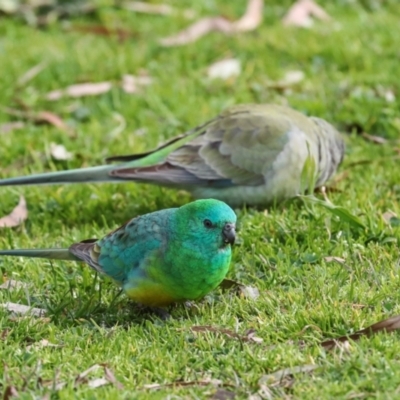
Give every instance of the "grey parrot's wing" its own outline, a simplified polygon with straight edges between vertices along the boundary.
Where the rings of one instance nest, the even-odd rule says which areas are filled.
[[[123,179],[139,180],[173,185],[210,185],[214,186],[245,185],[251,185],[255,186],[263,184],[268,173],[273,167],[274,162],[284,148],[293,127],[293,115],[286,115],[287,108],[273,105],[241,105],[228,109],[215,119],[203,125],[189,141],[174,149],[158,164],[144,167],[140,167],[140,159],[133,168],[117,168],[111,172],[111,176]],[[313,125],[311,121],[300,113],[296,113],[296,117],[302,118],[302,123]],[[169,144],[161,148],[165,151]]]

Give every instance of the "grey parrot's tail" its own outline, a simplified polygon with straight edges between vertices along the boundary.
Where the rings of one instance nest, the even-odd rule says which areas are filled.
[[[29,185],[49,184],[89,182],[112,182],[121,181],[118,178],[110,176],[109,173],[116,168],[116,166],[108,165],[92,167],[87,168],[45,173],[21,177],[9,178],[0,180],[0,186]]]
[[[82,260],[74,255],[67,249],[17,249],[13,250],[0,250],[0,256],[15,256],[30,257],[50,259],[82,261]]]

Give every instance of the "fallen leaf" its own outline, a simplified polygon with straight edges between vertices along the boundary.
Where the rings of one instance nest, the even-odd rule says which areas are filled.
[[[75,381],[75,387],[79,384],[83,382],[87,382],[85,380],[86,376],[90,374],[90,373],[99,369],[103,367],[103,365],[99,364],[95,364],[93,365],[81,373],[76,376]]]
[[[187,44],[195,41],[210,32],[217,31],[228,34],[253,30],[258,27],[262,20],[263,0],[248,0],[248,3],[246,12],[240,19],[235,22],[229,21],[223,17],[210,17],[201,19],[188,27],[177,34],[160,40],[160,44],[167,47],[172,46],[177,46]]]
[[[227,390],[222,388],[218,388],[215,392],[211,397],[208,398],[211,400],[227,400],[234,399],[237,397],[236,393]]]
[[[18,398],[19,396],[19,394],[17,390],[14,386],[7,386],[4,391],[3,398],[3,400],[8,400],[14,398]]]
[[[364,132],[361,136],[365,139],[374,143],[379,144],[384,144],[388,141],[384,138],[379,136],[373,135],[368,134]]]
[[[140,87],[149,85],[153,82],[152,78],[146,75],[140,76],[136,76],[128,74],[124,74],[122,78],[122,89],[127,93],[134,94],[132,93],[137,93]]]
[[[176,387],[199,386],[206,386],[211,385],[216,387],[221,386],[223,385],[222,381],[217,379],[213,379],[207,378],[207,379],[192,381],[183,381],[179,380],[172,383],[166,384],[147,384],[143,386],[145,389],[149,389],[158,390],[163,388]],[[230,385],[225,385],[226,386],[232,386]]]
[[[345,263],[345,259],[344,259],[340,257],[334,256],[328,256],[323,259],[327,262],[333,262],[333,261],[337,262],[341,264]]]
[[[249,329],[244,336],[245,340],[256,343],[262,343],[263,341],[263,339],[259,337],[255,336],[256,332],[254,329]]]
[[[83,372],[78,375],[75,379],[74,386],[75,388],[81,384],[87,383],[89,387],[94,388],[100,387],[110,383],[114,385],[119,389],[123,388],[122,384],[116,380],[115,376],[107,366],[106,364],[95,364]],[[101,378],[97,378],[92,380],[88,380],[87,377],[90,373],[99,369],[103,368],[105,376]],[[66,385],[66,383],[59,383],[62,387]]]
[[[237,339],[242,341],[247,342],[261,343],[264,340],[255,336],[255,332],[254,330],[250,330],[245,334],[247,335],[240,335],[228,329],[215,327],[208,325],[204,325],[206,326],[194,326],[190,328],[193,332],[205,333],[210,332],[214,333],[223,334],[231,338]]]
[[[16,130],[24,128],[25,125],[24,122],[20,121],[15,121],[17,122],[11,122],[0,125],[0,134],[6,134],[11,132],[14,130]]]
[[[94,379],[87,382],[87,383],[90,388],[97,388],[103,386],[104,386],[110,383],[107,379],[103,378],[96,378]]]
[[[43,316],[46,312],[46,310],[38,308],[26,306],[26,305],[19,304],[8,302],[4,304],[0,304],[0,306],[11,312],[24,315],[29,314],[33,316],[39,317]]]
[[[59,348],[64,346],[51,343],[46,339],[42,339],[42,340],[27,346],[26,349],[26,350],[30,351],[29,350],[47,347]]]
[[[233,32],[232,23],[222,17],[211,17],[202,19],[177,34],[160,40],[160,44],[166,47],[183,45],[194,42],[200,38],[208,33],[213,31],[217,31],[229,34]]]
[[[389,333],[400,329],[400,315],[397,315],[390,318],[381,321],[361,330],[357,331],[353,334],[345,335],[335,339],[331,339],[321,342],[321,346],[325,348],[326,350],[330,350],[336,347],[343,342],[348,342],[350,339],[354,341],[360,339],[363,335],[368,337],[372,335],[380,332],[384,332]]]
[[[20,6],[19,2],[18,2],[14,0],[1,0],[0,3],[0,11],[5,13],[8,14],[12,14],[18,11],[18,10]]]
[[[264,0],[249,0],[247,6],[246,12],[240,19],[233,23],[233,25],[236,31],[249,31],[254,30],[261,24],[263,16],[263,12]]]
[[[2,289],[10,291],[17,290],[22,288],[26,288],[28,286],[27,283],[11,279],[4,282],[4,283],[0,285],[0,289]]]
[[[7,328],[3,330],[2,330],[0,334],[0,340],[4,340],[8,337],[11,332],[11,329]]]
[[[115,377],[112,371],[106,366],[104,366],[104,371],[106,379],[120,390],[124,388],[123,384],[120,383]]]
[[[312,365],[294,366],[296,367],[286,368],[267,375],[264,375],[259,379],[258,384],[261,387],[272,387],[279,386],[290,387],[293,383],[293,375],[301,373],[308,373],[313,371],[319,367],[319,365],[311,364]],[[288,378],[292,378],[288,381],[283,381]]]
[[[238,294],[243,296],[254,300],[258,298],[259,296],[259,291],[257,288],[249,286],[244,285],[238,282],[229,279],[225,279],[220,283],[219,287],[223,290],[231,290],[231,289],[235,290]]]
[[[46,62],[42,62],[38,64],[29,69],[28,71],[19,78],[17,82],[17,86],[22,86],[26,84],[30,81],[46,68],[47,64]]]
[[[94,34],[94,35],[105,36],[116,36],[120,42],[122,42],[132,37],[138,36],[137,34],[121,28],[112,29],[102,25],[73,25],[69,30],[75,31]]]
[[[384,97],[387,102],[392,103],[396,101],[396,97],[393,91],[389,89],[384,92]]]
[[[390,222],[393,218],[397,218],[397,214],[391,211],[387,211],[381,215],[384,221],[388,224],[390,224]]]
[[[129,2],[124,3],[122,7],[128,10],[136,12],[152,14],[168,16],[174,14],[179,14],[181,11],[177,10],[170,6],[165,4],[151,4],[146,2],[136,1]],[[190,19],[194,18],[195,14],[194,10],[187,9],[182,11],[182,15],[187,18]]]
[[[85,83],[72,85],[64,89],[56,90],[50,92],[45,96],[49,100],[54,101],[66,96],[75,98],[79,97],[88,96],[94,96],[102,94],[107,92],[111,90],[112,86],[112,82],[98,82],[96,83]]]
[[[293,70],[295,71],[288,71],[281,80],[277,81],[268,81],[267,83],[267,87],[274,89],[282,90],[292,86],[300,82],[304,79],[305,75],[303,71],[297,70]]]
[[[207,72],[209,78],[214,79],[223,79],[225,80],[240,75],[241,69],[241,65],[239,59],[227,59],[218,61],[209,66]]]
[[[359,304],[351,303],[351,307],[354,309],[362,309],[367,307],[367,305],[363,304]]]
[[[59,116],[52,112],[46,111],[42,111],[37,114],[36,119],[37,122],[45,122],[58,128],[62,130],[66,130],[70,129],[67,126]]]
[[[240,288],[241,292],[242,295],[246,298],[253,299],[251,300],[256,300],[259,296],[259,292],[258,288],[250,286],[244,286]]]
[[[311,17],[313,16],[318,19],[322,20],[327,21],[331,19],[329,15],[318,5],[312,0],[297,0],[290,8],[286,14],[283,19],[283,24],[289,26],[309,27],[312,25],[313,21]]]
[[[10,214],[0,218],[0,227],[14,227],[18,226],[28,218],[28,212],[26,202],[24,197],[20,196],[19,202],[17,206],[14,208]]]
[[[53,113],[49,111],[39,111],[41,112],[26,111],[5,107],[1,107],[5,113],[21,118],[29,120],[39,124],[43,123],[47,123],[56,127],[63,130],[69,130],[69,128],[63,121],[60,117]]]
[[[64,146],[59,144],[54,143],[50,143],[50,153],[52,157],[56,160],[69,160],[73,157],[72,153],[68,152]]]

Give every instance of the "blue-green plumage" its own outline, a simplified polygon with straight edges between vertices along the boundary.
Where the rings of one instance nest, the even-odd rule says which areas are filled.
[[[231,257],[231,249],[235,236],[236,215],[230,207],[218,200],[208,199],[193,202],[181,207],[159,211],[134,218],[121,227],[99,240],[95,239],[73,244],[67,249],[17,250],[0,250],[0,255],[7,255],[52,258],[59,259],[82,260],[98,271],[107,275],[120,284],[129,297],[144,304],[152,306],[160,306],[182,301],[198,299],[216,287],[223,279],[228,271]]]

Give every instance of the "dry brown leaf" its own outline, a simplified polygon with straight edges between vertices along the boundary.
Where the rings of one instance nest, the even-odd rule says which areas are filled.
[[[205,18],[198,21],[184,30],[175,35],[167,37],[160,40],[160,44],[166,47],[184,45],[193,42],[197,40],[201,37],[212,31],[217,31],[222,32],[228,34],[233,33],[232,23],[222,17],[208,17],[210,18]]]
[[[66,96],[76,98],[86,96],[94,96],[102,94],[107,92],[111,90],[112,86],[112,82],[99,82],[95,83],[85,83],[72,85],[64,89],[56,90],[49,92],[45,97],[49,100],[54,101]]]
[[[64,146],[59,144],[54,143],[50,143],[50,153],[52,157],[56,160],[69,160],[73,157],[72,153],[68,152]]]
[[[0,285],[0,289],[2,289],[10,291],[17,290],[22,288],[26,288],[28,285],[27,283],[11,279],[4,282],[4,283]]]
[[[246,298],[253,299],[251,300],[256,300],[259,296],[260,294],[258,288],[250,286],[243,286],[239,289],[241,290],[241,294]]]
[[[384,221],[388,224],[390,224],[390,220],[393,218],[397,218],[397,214],[389,210],[382,214],[382,217]]]
[[[64,122],[59,116],[52,112],[46,111],[42,111],[37,114],[36,119],[37,122],[44,122],[54,126],[62,130],[68,130],[67,126]]]
[[[211,400],[227,400],[234,399],[237,397],[236,393],[227,390],[222,388],[218,388],[215,392],[211,397],[208,398]]]
[[[303,71],[298,70],[294,70],[292,71],[288,71],[281,80],[277,81],[268,81],[267,83],[267,87],[270,88],[274,89],[283,90],[288,88],[300,82],[304,79],[305,75]]]
[[[105,376],[106,379],[120,390],[124,388],[124,387],[115,377],[112,371],[106,366],[104,366],[104,370]]]
[[[387,90],[386,92],[385,90],[384,96],[385,100],[390,103],[392,103],[396,101],[396,97],[393,91],[391,90]]]
[[[14,386],[7,386],[4,391],[3,396],[3,400],[8,400],[14,398],[18,398],[19,396],[19,394],[17,390]]]
[[[289,376],[300,373],[308,373],[313,371],[319,367],[319,365],[311,364],[312,365],[294,366],[296,367],[286,368],[267,375],[263,375],[258,382],[259,386],[267,385],[273,387],[281,384],[283,379]]]
[[[233,23],[235,30],[239,32],[242,31],[249,31],[254,30],[261,24],[263,16],[263,12],[264,0],[249,0],[247,6],[246,12],[240,19]]]
[[[240,75],[241,69],[241,62],[237,59],[232,58],[218,61],[209,66],[207,70],[208,77],[212,79],[223,79],[225,80]]]
[[[153,83],[153,82],[152,78],[146,75],[136,76],[128,74],[124,74],[122,78],[122,89],[127,93],[133,94],[138,92],[140,87],[143,86],[147,86]]]
[[[389,333],[400,329],[400,315],[396,315],[396,316],[389,318],[374,324],[364,329],[358,331],[352,334],[346,335],[340,337],[335,339],[331,339],[321,342],[321,346],[325,348],[326,350],[330,350],[336,347],[343,342],[348,342],[350,339],[354,341],[358,340],[360,337],[365,336],[369,337],[374,334],[381,332],[385,332]]]
[[[337,262],[341,264],[345,263],[345,259],[344,259],[340,257],[334,256],[328,256],[323,259],[327,262],[333,262],[333,261]]]
[[[29,314],[33,316],[39,317],[43,316],[46,312],[46,310],[38,308],[26,306],[26,305],[19,304],[8,302],[4,304],[0,304],[0,306],[11,312],[18,314],[26,315]]]
[[[132,37],[137,36],[137,34],[133,32],[120,28],[112,29],[102,25],[74,25],[69,28],[73,31],[88,33],[101,36],[116,36],[120,43]]]
[[[283,19],[283,24],[290,26],[309,27],[313,24],[312,16],[318,19],[326,21],[330,20],[331,18],[323,9],[312,0],[297,0],[290,8],[286,14]]]
[[[193,332],[205,333],[209,332],[223,334],[231,338],[232,338],[247,342],[261,343],[264,340],[255,336],[255,330],[250,330],[244,335],[240,335],[233,331],[225,328],[220,328],[207,325],[204,326],[194,326],[190,328]]]
[[[0,340],[4,340],[8,337],[11,332],[11,329],[7,328],[3,330],[2,330],[0,334]]]
[[[238,294],[250,299],[255,300],[259,297],[259,291],[257,288],[249,286],[244,285],[238,282],[229,279],[225,279],[220,283],[219,287],[223,290],[230,290],[232,289],[238,293]]]
[[[258,27],[262,20],[263,0],[248,0],[248,3],[246,13],[238,20],[234,22],[229,21],[223,17],[210,17],[201,19],[180,32],[179,33],[160,40],[160,44],[167,47],[172,46],[177,46],[187,44],[195,41],[210,32],[217,31],[227,34],[253,30]]]
[[[165,4],[151,4],[146,2],[136,1],[132,1],[123,4],[123,8],[132,11],[136,12],[152,14],[168,16],[174,14],[179,14],[181,11],[177,10],[170,6]],[[194,10],[187,9],[182,11],[182,15],[187,18],[190,19],[194,18],[195,14]]]
[[[28,212],[26,202],[24,197],[20,196],[19,202],[17,206],[14,208],[10,214],[0,218],[0,227],[16,227],[18,226],[28,218]]]
[[[80,374],[75,378],[74,387],[76,387],[81,384],[88,384],[89,387],[94,388],[100,387],[110,383],[116,386],[117,388],[122,389],[123,385],[119,382],[118,382],[113,374],[106,364],[95,364]],[[92,380],[88,380],[87,377],[90,373],[99,369],[103,368],[105,376],[101,378],[96,378]],[[62,382],[58,385],[62,387],[66,385],[66,383]]]
[[[95,378],[95,379],[88,381],[87,384],[90,388],[98,388],[106,385],[110,383],[107,379],[103,378]]]
[[[97,370],[103,367],[103,365],[99,364],[95,364],[93,365],[81,373],[77,375],[77,376],[75,379],[75,387],[79,384],[87,381],[85,379],[87,375],[88,375],[92,372]]]
[[[46,62],[41,62],[31,68],[18,79],[17,84],[18,86],[22,86],[26,84],[30,81],[46,68],[47,64]]]
[[[361,136],[365,139],[374,143],[379,144],[385,144],[387,141],[388,140],[384,138],[379,136],[373,135],[368,134],[364,132]]]
[[[0,125],[0,134],[6,134],[11,132],[14,130],[16,130],[24,128],[25,125],[24,122],[20,121],[15,121],[17,122],[13,122],[5,123]]]
[[[192,381],[181,381],[179,380],[172,383],[166,384],[147,384],[143,386],[145,389],[149,389],[158,390],[163,388],[176,387],[199,386],[206,386],[211,385],[216,387],[221,386],[223,385],[222,381],[217,379],[205,378],[207,379]],[[230,385],[225,385],[226,386],[232,386]]]
[[[49,347],[58,348],[63,347],[63,345],[59,345],[51,343],[46,339],[43,339],[35,343],[31,344],[26,347],[26,350],[38,349],[39,348]]]
[[[56,127],[63,130],[68,130],[69,128],[63,121],[60,117],[53,113],[49,111],[41,111],[36,113],[31,111],[24,111],[16,109],[4,107],[0,107],[4,110],[3,111],[10,115],[32,121],[38,124],[47,123]]]

